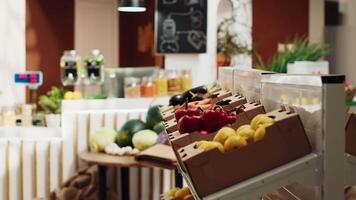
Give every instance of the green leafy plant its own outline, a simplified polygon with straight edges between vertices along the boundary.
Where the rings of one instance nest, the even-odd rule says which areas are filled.
[[[235,16],[231,16],[233,17],[226,18],[218,25],[217,34],[217,51],[218,53],[222,53],[226,55],[232,56],[240,54],[245,54],[245,53],[249,54],[252,52],[249,48],[247,44],[240,44],[242,43],[237,41],[239,41],[238,34],[231,31],[230,28],[236,21]]]
[[[45,114],[60,114],[61,112],[61,101],[63,100],[65,91],[63,89],[56,87],[52,87],[50,91],[48,91],[46,95],[40,95],[38,103],[39,105],[42,109]]]
[[[306,38],[295,38],[291,43],[291,48],[285,51],[277,53],[273,58],[269,66],[264,65],[260,58],[258,60],[259,64],[259,68],[268,69],[274,72],[281,73],[287,73],[287,65],[296,61],[317,61],[329,54],[330,50],[327,44],[316,43],[312,43]]]

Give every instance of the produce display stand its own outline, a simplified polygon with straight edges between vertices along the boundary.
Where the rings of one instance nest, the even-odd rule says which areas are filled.
[[[345,121],[344,84],[344,76],[313,76],[279,75],[263,75],[261,79],[261,102],[265,106],[267,113],[281,106],[293,108],[300,116],[304,125],[310,142],[312,146],[312,153],[311,153],[263,173],[216,192],[203,197],[197,195],[197,189],[191,176],[186,171],[185,167],[179,163],[178,167],[189,187],[197,200],[204,199],[209,199],[229,200],[227,199],[242,200],[256,199],[281,188],[287,189],[291,184],[297,183],[305,188],[312,190],[313,196],[305,196],[307,192],[294,193],[292,196],[296,199],[318,199],[329,200],[344,199],[344,188],[347,184],[344,163],[347,163],[348,169],[348,177],[354,176],[356,160],[352,155],[345,156],[345,133]],[[243,91],[239,93],[244,95]]]
[[[140,161],[136,160],[134,156],[115,156],[109,155],[102,153],[98,153],[86,152],[79,155],[80,159],[90,164],[94,164],[98,165],[98,189],[97,196],[98,194],[97,200],[106,200],[107,180],[107,167],[121,168],[121,178],[123,183],[129,183],[129,167],[145,167],[152,168],[157,167],[157,168],[173,170],[177,167],[173,163],[172,165],[156,162],[144,161]],[[122,191],[121,199],[126,200],[130,200],[129,191],[129,184],[122,184],[122,188],[121,193]],[[180,174],[175,173],[175,185],[178,187],[182,187],[183,183]]]

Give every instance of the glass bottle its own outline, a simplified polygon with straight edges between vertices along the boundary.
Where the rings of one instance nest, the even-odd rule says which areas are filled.
[[[61,78],[62,83],[64,86],[73,85],[77,83],[80,70],[80,64],[81,58],[79,54],[74,50],[66,50],[68,51],[64,51],[63,55],[60,60]]]
[[[32,119],[33,109],[33,105],[28,104],[24,104],[23,106],[22,104],[22,120],[21,120],[23,128],[24,127],[31,127],[32,125]]]
[[[171,70],[167,71],[167,79],[168,91],[168,95],[173,95],[177,94],[181,92],[181,80],[177,70]]]
[[[164,70],[160,70],[155,80],[154,79],[154,83],[156,87],[156,95],[159,96],[168,96],[168,86],[167,79],[165,75],[165,71]]]
[[[16,125],[16,119],[15,108],[11,106],[5,106],[7,107],[3,107],[2,111],[3,125],[3,126],[8,127],[15,127]]]
[[[127,98],[139,98],[141,96],[141,92],[140,79],[135,77],[128,77],[124,79],[125,86],[124,91],[124,97]]]
[[[142,78],[141,91],[141,96],[144,97],[154,97],[156,94],[156,87],[154,83],[153,82],[153,78],[151,77],[144,77]]]
[[[87,73],[86,75],[88,78],[90,84],[99,84],[103,83],[104,79],[104,75],[103,71],[104,65],[104,57],[98,49],[95,49],[91,51],[91,53],[84,61],[85,70],[83,70]]]
[[[182,71],[181,82],[181,88],[182,92],[186,91],[192,88],[192,80],[191,71],[187,69],[188,70],[184,70]]]

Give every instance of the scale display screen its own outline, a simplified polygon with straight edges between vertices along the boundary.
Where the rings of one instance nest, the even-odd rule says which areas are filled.
[[[40,72],[27,72],[23,73],[17,73],[14,75],[14,79],[15,83],[30,84],[41,84],[42,82],[42,73]]]

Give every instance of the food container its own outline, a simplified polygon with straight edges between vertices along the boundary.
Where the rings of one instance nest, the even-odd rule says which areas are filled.
[[[157,96],[167,96],[168,94],[168,84],[167,79],[165,75],[164,70],[160,70],[158,73],[158,74],[155,80],[154,81],[155,87],[156,85],[156,90]]]
[[[140,79],[135,77],[128,77],[126,78],[125,79],[125,83],[124,94],[125,98],[139,98],[141,95]]]
[[[168,121],[165,121],[164,123],[166,131],[168,134],[174,132],[178,130],[178,127],[177,122],[175,118],[172,119]]]
[[[168,193],[164,193],[160,195],[160,200],[175,200],[173,197],[169,196],[169,194]],[[195,199],[191,196],[191,197],[186,198],[183,200],[193,200]]]
[[[191,71],[189,70],[184,70],[182,71],[181,82],[181,89],[182,93],[184,91],[190,90],[188,89],[192,88],[192,80]]]
[[[104,79],[103,71],[104,65],[104,57],[98,49],[93,49],[90,54],[84,61],[84,72],[86,72],[86,77],[87,77],[90,84],[99,84],[103,83]]]
[[[181,148],[193,143],[194,142],[202,140],[208,140],[206,141],[212,140],[217,133],[217,132],[212,133],[205,135],[203,135],[197,132],[190,133],[180,134],[178,130],[174,132],[168,133],[170,143],[175,153]],[[243,104],[244,108],[244,112],[241,113],[237,115],[237,117],[236,124],[235,122],[232,126],[235,130],[242,125],[249,124],[251,121],[256,115],[265,113],[264,107],[259,103],[245,103],[247,104]]]
[[[240,95],[237,94],[226,98],[216,103],[218,105],[222,106],[223,110],[229,112],[233,111],[237,107],[241,105],[246,104],[247,102],[246,98],[244,96]]]
[[[144,97],[152,97],[156,96],[156,87],[154,83],[153,82],[152,77],[144,77],[142,78],[141,91],[141,96]]]
[[[346,152],[352,155],[356,156],[356,114],[351,114],[347,123],[346,130]]]
[[[177,70],[167,70],[167,81],[168,91],[168,95],[175,95],[181,92],[182,92],[181,83],[181,79],[179,75]]]
[[[2,108],[2,125],[6,127],[15,127],[16,125],[16,117],[15,108],[11,106],[7,106]]]
[[[212,103],[214,104],[228,97],[232,96],[232,93],[229,91],[223,90],[219,90],[217,91],[211,92],[211,91],[204,95],[204,98],[212,98]]]
[[[224,153],[222,153],[217,149],[206,152],[200,149],[196,148],[194,143],[184,147],[178,150],[179,161],[182,168],[189,176],[199,197],[204,197],[210,194],[217,192],[247,179],[251,178],[268,171],[306,155],[312,152],[312,149],[299,116],[294,111],[283,108],[266,114],[275,119],[275,124],[266,128],[266,134],[264,138],[258,142],[252,143],[243,148]]]
[[[61,78],[62,84],[65,86],[72,85],[76,84],[79,78],[80,71],[80,67],[81,57],[77,51],[73,50],[68,50],[70,51],[64,51],[63,55],[60,60]]]
[[[163,120],[164,121],[168,121],[175,118],[175,109],[170,109],[172,110],[168,110],[164,112],[161,112],[161,113]]]

